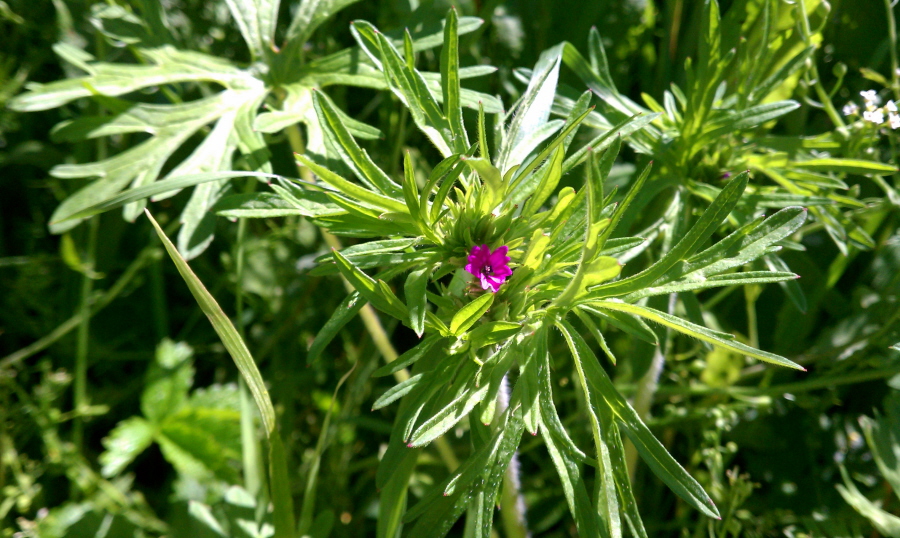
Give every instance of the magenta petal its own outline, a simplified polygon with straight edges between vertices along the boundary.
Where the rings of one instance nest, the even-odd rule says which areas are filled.
[[[505,279],[501,279],[496,277],[488,277],[487,280],[494,293],[498,291],[500,287],[503,283]]]
[[[508,264],[511,259],[507,255],[509,249],[507,245],[502,245],[492,252],[487,244],[473,246],[467,259],[469,263],[463,268],[468,272],[479,279],[482,289],[496,293],[512,272]]]
[[[491,288],[492,288],[492,284],[490,281],[489,277],[483,274],[478,275],[480,278],[482,289],[487,290]]]

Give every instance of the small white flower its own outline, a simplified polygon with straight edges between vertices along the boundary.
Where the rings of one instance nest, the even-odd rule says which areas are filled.
[[[880,125],[880,124],[884,123],[884,113],[880,110],[868,111],[868,110],[863,113],[863,118],[867,121]]]
[[[860,94],[866,102],[867,107],[870,105],[876,105],[880,104],[880,99],[875,90],[869,90],[865,91],[861,91]]]
[[[849,102],[843,106],[842,112],[846,116],[850,116],[857,115],[859,111],[859,108],[857,104],[853,102]]]
[[[889,115],[889,121],[891,129],[896,129],[900,128],[900,117],[897,113],[891,112]]]
[[[899,110],[898,109],[896,105],[892,100],[888,100],[884,108],[889,112],[896,112]]]

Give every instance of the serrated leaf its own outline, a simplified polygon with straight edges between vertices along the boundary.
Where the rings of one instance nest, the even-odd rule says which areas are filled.
[[[237,480],[238,475],[231,462],[240,459],[240,453],[228,447],[223,442],[223,428],[217,428],[213,431],[209,431],[210,421],[202,425],[192,422],[190,415],[169,417],[161,426],[157,440],[164,455],[178,470],[202,481],[207,481],[211,478],[210,473],[218,479],[232,481]],[[233,424],[230,432],[236,442],[240,439],[239,424],[239,413],[227,412]]]
[[[156,428],[148,421],[140,417],[132,417],[118,423],[114,429],[103,440],[104,452],[97,458],[102,466],[101,473],[104,477],[112,477],[119,474],[142,452],[152,444]]]

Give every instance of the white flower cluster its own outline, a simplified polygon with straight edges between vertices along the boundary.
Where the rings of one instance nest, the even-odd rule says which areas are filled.
[[[885,124],[885,115],[887,115],[887,120],[891,129],[896,129],[900,128],[900,114],[898,114],[898,106],[890,99],[883,107],[879,107],[881,100],[875,90],[868,90],[860,92],[865,102],[865,110],[861,113],[864,120],[877,125]],[[842,110],[845,116],[855,116],[859,114],[860,110],[859,106],[853,102],[849,102],[844,106]]]

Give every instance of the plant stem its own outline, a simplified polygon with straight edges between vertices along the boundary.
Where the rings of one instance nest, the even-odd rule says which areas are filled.
[[[32,344],[12,353],[0,360],[0,371],[10,367],[45,349],[76,328],[80,326],[84,317],[91,317],[104,308],[124,291],[128,285],[144,267],[162,258],[162,251],[160,247],[153,245],[144,248],[113,285],[99,297],[93,297],[89,302],[89,308],[86,312],[81,310],[48,334]]]
[[[515,451],[504,474],[500,500],[501,519],[505,536],[509,538],[525,538],[530,536],[525,521],[525,506],[521,491],[521,482],[519,478],[519,471],[518,452]],[[497,399],[497,414],[503,414],[509,406],[509,385],[507,376],[503,377]]]
[[[884,0],[887,15],[887,19],[889,40],[889,48],[891,60],[891,87],[895,100],[900,100],[900,71],[900,61],[898,61],[896,20],[893,11],[892,0]]]
[[[654,399],[659,387],[659,378],[664,367],[666,355],[670,353],[673,341],[671,329],[666,329],[664,345],[656,348],[650,365],[638,383],[636,392],[633,402],[633,407],[642,420],[646,420],[650,415],[650,411]],[[638,458],[637,450],[633,443],[626,439],[625,446],[626,463],[631,481],[634,482]],[[668,314],[674,313],[678,295],[673,293],[669,295]]]
[[[845,132],[845,124],[840,115],[835,108],[830,97],[822,84],[814,58],[810,58],[809,71],[814,81],[813,84],[818,97],[822,104],[826,113],[839,131]],[[799,12],[800,25],[803,39],[807,47],[813,46],[811,30],[808,17],[806,11],[805,0],[798,0],[796,5]]]
[[[744,287],[746,311],[748,327],[748,335],[749,345],[754,348],[759,348],[759,339],[757,314],[755,304],[760,290],[755,285],[748,285]]]
[[[253,410],[254,406],[242,375],[239,379],[239,389],[241,420],[241,438],[244,487],[250,495],[257,497],[262,490],[262,480],[263,472],[261,466],[260,448],[258,442]],[[244,304],[243,295],[243,279],[245,250],[244,245],[246,235],[247,223],[247,218],[239,218],[238,223],[235,254],[235,290],[236,328],[241,338],[246,342],[246,335],[243,311]],[[255,182],[250,182],[247,191],[251,191],[255,187]]]
[[[89,340],[91,300],[93,292],[93,275],[96,263],[96,247],[99,224],[99,216],[94,216],[88,220],[88,228],[87,247],[83,264],[82,287],[81,285],[80,320],[78,328],[75,369],[74,376],[74,405],[75,415],[73,423],[73,443],[78,451],[82,453],[83,445],[84,425],[81,413],[88,407],[87,384],[87,367],[89,348]]]

